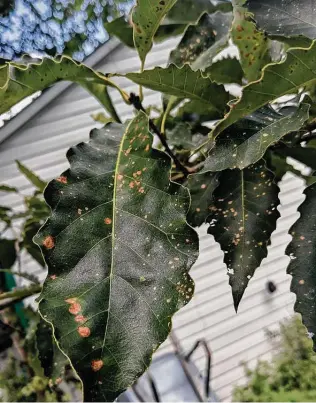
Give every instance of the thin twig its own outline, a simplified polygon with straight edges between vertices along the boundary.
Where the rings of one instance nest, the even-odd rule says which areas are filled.
[[[185,176],[189,176],[189,172],[185,166],[183,166],[174,154],[169,147],[165,138],[151,119],[149,119],[149,125],[151,130],[157,135],[169,156],[172,158],[177,169],[181,171]],[[133,93],[131,93],[129,99],[131,103],[137,110],[142,111],[146,113],[146,112],[141,102],[139,97]]]

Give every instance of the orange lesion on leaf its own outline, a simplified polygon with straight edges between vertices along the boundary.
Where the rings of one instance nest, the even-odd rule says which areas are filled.
[[[85,317],[82,315],[79,315],[75,316],[75,321],[78,323],[82,323],[86,321],[87,320],[86,317]]]
[[[104,364],[102,360],[100,359],[98,360],[93,360],[91,363],[91,367],[94,372],[96,372],[100,370],[103,366]]]
[[[107,216],[104,220],[104,222],[106,225],[110,225],[112,223],[112,219],[108,217]]]
[[[57,178],[56,181],[61,182],[59,183],[67,184],[67,177],[63,176],[61,176]]]
[[[78,315],[81,310],[81,306],[80,303],[78,303],[76,298],[70,298],[65,300],[66,303],[70,304],[69,311],[70,313],[74,315]]]
[[[52,275],[51,274],[50,279],[54,280],[58,277],[55,275],[56,274]]]
[[[43,242],[43,245],[46,249],[50,249],[54,248],[55,244],[54,238],[50,235],[46,237]]]
[[[86,338],[90,336],[91,332],[90,328],[85,326],[81,326],[77,328],[79,335],[84,338]]]

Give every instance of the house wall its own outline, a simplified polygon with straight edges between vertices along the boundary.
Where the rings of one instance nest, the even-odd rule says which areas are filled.
[[[196,291],[192,301],[174,317],[173,328],[184,349],[189,349],[198,338],[206,338],[213,353],[212,385],[221,400],[226,401],[230,399],[233,384],[244,381],[241,361],[252,364],[260,357],[269,357],[272,348],[265,335],[265,329],[276,327],[280,321],[292,315],[293,311],[294,296],[289,292],[290,277],[285,274],[289,258],[283,255],[285,248],[291,237],[287,233],[289,228],[298,217],[297,208],[304,198],[302,194],[304,182],[288,173],[280,185],[281,191],[280,218],[269,249],[269,254],[251,280],[240,306],[238,314],[235,313],[222,252],[211,236],[206,234],[206,227],[200,228],[200,256],[191,273],[196,283]],[[88,140],[89,131],[96,125],[89,115],[102,110],[97,102],[82,89],[74,85],[48,105],[0,146],[0,183],[6,183],[18,187],[23,194],[29,194],[32,188],[23,176],[17,171],[14,160],[19,159],[44,179],[49,180],[56,176],[69,167],[65,157],[66,149],[77,143]],[[119,46],[96,68],[103,72],[121,72],[134,71],[139,68],[139,61],[135,51]],[[165,64],[168,49],[176,45],[177,40],[172,40],[156,46],[147,59],[147,68]],[[0,193],[0,205],[7,205],[19,210],[23,209],[22,199],[14,194],[4,194]],[[117,93],[111,90],[116,107],[123,120],[132,116],[131,107],[123,103]],[[23,257],[23,269],[35,273],[44,279],[46,274],[37,264],[28,257]],[[145,89],[145,105],[160,102],[160,95]],[[118,82],[127,92],[136,91],[137,87],[121,77]],[[199,350],[193,357],[200,370],[204,371],[204,358]],[[277,291],[271,295],[266,290],[266,284],[269,279],[277,284]],[[166,341],[156,354],[162,354],[172,348],[170,342]]]

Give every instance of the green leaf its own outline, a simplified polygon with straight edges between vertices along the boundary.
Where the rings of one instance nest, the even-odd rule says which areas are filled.
[[[132,18],[134,33],[134,42],[142,63],[142,70],[144,66],[146,57],[153,45],[153,39],[163,18],[176,2],[178,0],[138,0],[133,9]]]
[[[295,311],[301,313],[304,325],[306,326],[314,343],[314,350],[316,349],[315,345],[316,337],[316,312],[315,308],[316,296],[315,256],[316,249],[315,246],[316,236],[315,238],[316,228],[315,203],[316,197],[316,184],[313,184],[304,191],[306,198],[302,205],[299,208],[300,217],[297,221],[291,228],[289,232],[292,236],[292,240],[286,249],[286,253],[291,260],[286,272],[292,276],[291,291],[296,294]]]
[[[314,69],[314,64],[316,60],[316,42],[313,42],[312,48],[308,49],[292,49],[288,50],[286,60],[280,63],[273,63],[266,66],[263,70],[263,78],[257,82],[251,83],[243,88],[243,94],[239,101],[231,105],[231,110],[219,124],[215,128],[212,133],[212,137],[217,136],[218,134],[241,118],[246,116],[268,103],[286,94],[295,94],[303,87],[316,82],[316,75]]]
[[[219,84],[229,84],[233,83],[241,85],[242,84],[243,72],[240,63],[236,58],[232,58],[228,57],[229,58],[224,58],[214,63],[209,67],[205,69],[204,74],[208,76],[211,80]]]
[[[131,25],[126,21],[124,15],[110,22],[104,24],[106,29],[109,34],[117,37],[121,42],[130,47],[134,48],[133,29]],[[155,34],[154,38],[154,42],[158,42],[158,43],[170,38],[172,36],[176,36],[181,34],[185,29],[187,25],[179,23],[167,23],[165,24],[162,22]]]
[[[263,157],[267,149],[273,144],[277,142],[288,133],[300,130],[309,117],[309,105],[305,104],[301,104],[294,114],[287,116],[282,115],[275,112],[269,114],[265,125],[258,130],[245,130],[237,125],[233,125],[222,133],[217,137],[215,146],[210,152],[205,162],[204,169],[212,171],[221,171],[227,169],[237,168],[242,169],[253,164]]]
[[[103,113],[98,113],[96,114],[92,114],[91,116],[94,121],[104,124],[108,124],[109,123],[114,122],[113,118],[107,116]]]
[[[75,82],[87,89],[91,94],[95,96],[102,106],[106,108],[116,120],[117,118],[116,112],[114,115],[114,108],[107,92],[107,86],[114,86],[103,74],[98,73],[86,66],[78,63],[67,57],[64,56],[56,59],[43,58],[40,62],[26,64],[11,62],[1,68],[0,89],[0,113],[6,112],[13,106],[26,97],[31,95],[38,91],[41,91],[62,80]]]
[[[175,146],[176,148],[190,150],[195,148],[199,145],[205,142],[205,136],[198,134],[194,134],[192,133],[190,125],[184,122],[180,122],[171,130],[167,130],[166,134],[167,136],[168,144],[171,146]]]
[[[15,246],[16,240],[10,240],[2,238],[1,240],[0,238],[0,268],[6,269],[10,269],[14,264],[16,260],[16,251]]]
[[[20,162],[21,161],[16,160],[16,163],[19,170],[40,192],[43,192],[47,184],[46,182],[41,179],[32,171]]]
[[[193,100],[194,101],[189,101],[185,103],[178,109],[177,116],[183,119],[189,116],[197,116],[197,118],[200,122],[220,119],[224,112],[220,112],[215,106],[207,104],[204,102]]]
[[[238,48],[242,67],[246,78],[249,81],[254,81],[260,78],[263,67],[271,61],[268,55],[269,42],[265,33],[257,29],[256,25],[250,18],[245,7],[234,6],[234,18],[231,30],[231,37],[234,43]]]
[[[182,67],[186,63],[192,64],[198,57],[201,54],[211,47],[215,42],[215,34],[213,31],[213,26],[211,17],[206,13],[201,16],[201,18],[194,24],[188,26],[185,32],[183,37],[178,45],[170,54],[169,63],[177,65],[178,67]]]
[[[42,368],[45,376],[49,378],[55,383],[63,374],[66,366],[69,362],[67,358],[58,347],[54,339],[53,333],[52,326],[40,317],[37,327],[36,332],[36,345],[38,352],[38,357],[41,363]]]
[[[11,214],[8,213],[11,213],[11,209],[5,206],[0,206],[0,223],[1,221],[9,225],[11,222]]]
[[[316,170],[316,149],[309,147],[303,147],[299,145],[295,147],[284,147],[277,150],[279,154],[280,154],[287,157],[291,157],[311,168],[311,169]]]
[[[133,29],[131,25],[127,22],[124,16],[120,16],[122,17],[117,18],[110,22],[105,23],[104,25],[109,35],[113,35],[117,37],[121,42],[130,47],[134,48]]]
[[[6,185],[2,184],[4,185],[0,185],[0,191],[5,192],[11,192],[16,193],[18,192],[17,188]]]
[[[145,71],[141,73],[129,73],[125,76],[136,83],[149,88],[169,95],[173,95],[179,98],[188,98],[202,103],[210,105],[216,109],[221,113],[225,110],[228,99],[228,94],[225,90],[224,86],[214,83],[208,78],[203,78],[201,71],[194,71],[187,65],[185,65],[180,69],[174,65],[170,65],[166,68],[157,67],[154,69]]]
[[[279,203],[278,195],[279,189],[273,182],[273,174],[264,166],[264,161],[260,159],[258,163],[242,170],[226,170],[221,173],[219,179],[220,183],[214,193],[214,205],[207,221],[211,223],[208,231],[220,245],[224,253],[224,261],[228,267],[229,282],[232,288],[235,309],[237,309],[248,283],[256,269],[267,255],[267,247],[270,241],[270,237],[276,226],[276,222],[279,217],[277,207]]]
[[[156,33],[154,38],[154,42],[159,43],[164,41],[168,39],[170,39],[170,37],[177,36],[183,33],[185,30],[187,26],[186,24],[176,23],[162,23],[159,27]]]
[[[214,190],[218,187],[219,183],[218,179],[219,173],[214,173],[208,172],[206,173],[190,175],[187,182],[186,186],[189,190],[191,198],[191,203],[187,218],[188,223],[193,227],[198,227],[205,223],[208,217],[211,213],[213,197]]]
[[[295,169],[292,165],[287,163],[287,159],[285,155],[280,155],[277,151],[273,151],[273,152],[269,150],[265,157],[267,160],[267,165],[270,170],[274,173],[275,177],[275,183],[279,182],[287,172],[291,172],[295,175],[305,180],[306,184],[310,185],[316,181],[316,177],[302,174],[299,170]],[[316,158],[316,156],[313,157]]]
[[[174,6],[167,15],[168,20],[180,22],[185,23],[192,23],[196,21],[200,16],[203,12],[214,13],[221,11],[225,13],[232,11],[232,6],[230,2],[226,1],[219,1],[215,6],[211,0],[179,0]]]
[[[34,237],[37,233],[41,226],[41,224],[37,222],[33,222],[35,221],[33,219],[29,219],[24,223],[23,234],[23,239],[21,243],[21,247],[24,247],[26,250],[32,257],[35,260],[43,267],[45,267],[45,263],[41,252],[37,245],[33,243],[33,239]],[[47,218],[49,214],[47,211]]]
[[[227,13],[216,12],[216,13],[209,16],[210,21],[212,25],[212,29],[215,34],[216,32],[215,40],[214,44],[201,54],[199,56],[192,64],[192,70],[204,70],[212,65],[214,57],[223,49],[228,46],[229,37],[229,33],[232,23],[233,19],[233,15],[231,12]]]
[[[36,237],[36,242],[41,246],[49,271],[40,299],[40,311],[45,320],[53,324],[55,336],[61,349],[68,357],[83,382],[85,401],[112,401],[147,369],[152,354],[170,333],[172,315],[191,299],[194,286],[188,271],[197,258],[198,240],[196,233],[186,224],[185,217],[190,201],[188,192],[178,184],[170,182],[171,161],[164,153],[151,148],[152,138],[148,128],[148,117],[141,112],[125,127],[115,124],[108,124],[104,129],[92,131],[90,143],[82,143],[70,150],[67,154],[71,167],[56,180],[51,182],[46,189],[45,198],[52,210],[52,215]]]
[[[312,39],[316,39],[316,12],[314,0],[310,1],[292,0],[283,1],[277,0],[248,0],[247,3],[248,9],[253,13],[256,20],[263,29],[272,34],[293,36],[291,35],[303,35]]]

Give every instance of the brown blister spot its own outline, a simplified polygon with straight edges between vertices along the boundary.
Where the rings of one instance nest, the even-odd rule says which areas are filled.
[[[78,323],[82,323],[86,321],[86,318],[82,315],[78,315],[75,317],[75,321]]]
[[[67,184],[67,177],[63,176],[61,176],[57,178],[56,181],[61,182],[59,183]]]
[[[50,249],[54,248],[55,244],[54,239],[52,236],[48,236],[44,239],[43,244],[43,245],[46,249]]]
[[[112,222],[111,218],[108,217],[104,219],[104,223],[107,225],[110,225]]]
[[[91,363],[91,367],[94,372],[96,372],[100,370],[103,366],[104,364],[102,360],[101,359],[99,360],[93,360]]]
[[[86,338],[90,336],[91,332],[89,327],[81,326],[77,328],[79,335],[84,338]]]
[[[81,310],[81,305],[79,303],[75,302],[71,304],[69,308],[69,312],[74,315],[77,315]]]
[[[236,28],[238,32],[242,32],[244,30],[242,26],[240,25],[239,24]]]

